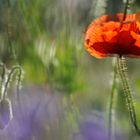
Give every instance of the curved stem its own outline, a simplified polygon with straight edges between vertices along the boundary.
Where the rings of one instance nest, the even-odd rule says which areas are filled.
[[[108,128],[109,126],[108,131],[108,140],[111,140],[112,138],[112,134],[113,120],[113,109],[114,97],[116,86],[117,71],[117,63],[115,62],[117,62],[115,58],[114,71],[113,80],[111,92],[109,106],[109,121]]]
[[[6,81],[4,90],[3,94],[3,98],[6,98],[7,94],[7,89],[10,81],[15,71],[18,70],[19,71],[18,78],[17,92],[19,92],[19,88],[18,90],[19,86],[19,82],[21,81],[22,70],[20,66],[14,66],[11,70]]]
[[[127,106],[130,117],[131,122],[133,125],[138,135],[140,136],[140,129],[138,128],[136,116],[134,105],[133,100],[132,93],[129,82],[127,74],[127,72],[126,59],[123,57],[118,57],[117,59],[118,71],[122,82],[124,93],[123,91],[125,100]]]

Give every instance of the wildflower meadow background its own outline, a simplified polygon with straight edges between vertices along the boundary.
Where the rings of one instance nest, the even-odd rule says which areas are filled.
[[[20,81],[18,84],[18,73],[17,71],[9,81],[7,88],[7,97],[10,101],[13,115],[11,120],[8,119],[8,123],[5,127],[0,129],[0,140],[108,140],[108,127],[109,103],[113,74],[113,62],[114,58],[98,59],[94,58],[88,54],[84,47],[83,33],[87,26],[96,18],[105,14],[113,14],[123,12],[124,8],[125,0],[0,0],[0,61],[6,68],[5,78],[7,79],[9,72],[13,67],[18,65],[22,70]],[[118,78],[117,82],[118,90],[114,98],[113,125],[112,132],[115,140],[136,140],[140,139],[134,131],[129,119],[122,92],[123,92],[121,84]],[[139,126],[140,126],[140,59],[134,59],[127,58],[128,68],[128,72],[133,91],[135,107]],[[139,11],[140,7],[140,0],[130,0],[130,5],[129,12],[132,13]],[[0,126],[3,125],[3,112],[5,116],[10,115],[0,105]],[[3,79],[3,72],[0,68],[1,80],[1,84]],[[2,91],[6,88],[4,83],[4,86],[0,86]],[[19,87],[20,91],[17,91],[17,87]]]

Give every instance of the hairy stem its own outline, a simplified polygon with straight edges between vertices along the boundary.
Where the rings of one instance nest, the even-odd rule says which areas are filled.
[[[129,82],[127,72],[126,59],[123,57],[118,57],[117,59],[118,71],[121,79],[124,92],[123,91],[125,100],[127,106],[130,117],[130,120],[136,131],[139,136],[140,136],[140,131],[138,127],[137,122],[135,110],[133,100],[132,93]]]

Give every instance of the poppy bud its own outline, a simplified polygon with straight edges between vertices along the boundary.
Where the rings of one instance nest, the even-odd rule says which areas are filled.
[[[0,102],[0,129],[4,129],[8,124],[10,120],[11,120],[13,116],[12,112],[12,108],[11,101],[10,100],[6,98],[7,99],[2,99]]]

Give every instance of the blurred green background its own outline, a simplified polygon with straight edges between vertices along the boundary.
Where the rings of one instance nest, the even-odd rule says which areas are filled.
[[[20,64],[24,71],[24,77],[22,82],[22,86],[37,86],[35,87],[41,86],[45,87],[51,91],[55,91],[58,95],[62,96],[61,101],[60,108],[62,107],[66,113],[66,119],[64,124],[60,123],[62,129],[58,131],[62,131],[61,136],[58,140],[67,140],[71,138],[65,139],[63,132],[65,130],[64,134],[71,133],[67,128],[71,127],[75,132],[78,131],[78,125],[77,116],[78,118],[85,116],[90,112],[96,110],[103,113],[101,114],[105,119],[105,123],[107,127],[108,112],[108,108],[111,88],[111,84],[113,76],[113,58],[99,59],[94,58],[89,55],[84,48],[83,37],[83,32],[93,19],[104,14],[123,12],[125,1],[121,0],[0,0],[0,59],[7,67],[9,69],[14,65]],[[116,131],[120,130],[121,134],[128,136],[132,140],[137,139],[136,134],[132,131],[127,111],[126,110],[124,101],[122,97],[122,88],[118,78],[118,93],[115,100],[115,108],[116,112],[115,128]],[[138,120],[140,121],[140,109],[139,111],[140,103],[140,59],[128,59],[128,71],[130,80],[134,93],[136,111]],[[138,0],[132,1],[130,12],[139,11],[140,5],[140,1]],[[55,140],[55,138],[50,136],[49,140]]]

